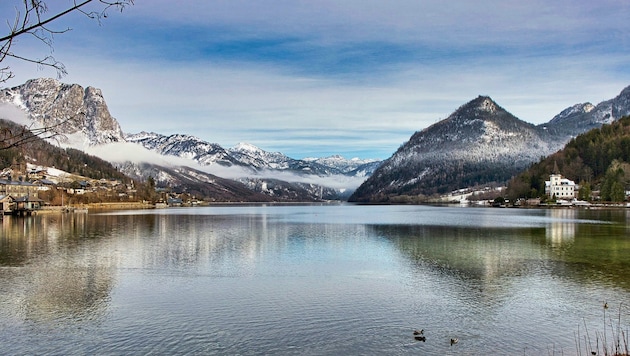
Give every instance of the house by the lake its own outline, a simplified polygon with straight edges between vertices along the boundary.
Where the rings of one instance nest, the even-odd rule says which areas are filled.
[[[6,215],[11,214],[15,207],[15,205],[14,198],[10,196],[4,195],[0,195],[0,214],[2,215]]]
[[[41,189],[41,185],[36,185],[30,182],[15,181],[0,179],[0,194],[16,197],[27,196],[29,195],[37,197],[38,193]]]
[[[546,195],[553,199],[573,199],[577,197],[578,185],[575,184],[575,182],[566,178],[563,178],[561,174],[550,174],[550,181],[545,181],[545,191]]]
[[[0,214],[5,215],[30,215],[34,213],[42,208],[45,202],[43,200],[33,196],[25,195],[27,196],[16,197],[5,195],[0,195]]]

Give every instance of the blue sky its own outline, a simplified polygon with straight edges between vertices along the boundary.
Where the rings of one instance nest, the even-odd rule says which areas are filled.
[[[299,1],[279,0],[243,1],[239,0],[195,1],[136,0],[134,5],[119,13],[114,11],[100,24],[75,13],[52,25],[55,29],[73,28],[70,32],[55,36],[54,56],[65,64],[69,73],[61,81],[102,88],[111,113],[117,118],[125,132],[153,131],[164,134],[189,134],[229,147],[245,141],[269,151],[279,151],[295,158],[340,154],[346,157],[386,159],[415,132],[441,120],[477,95],[488,95],[520,119],[536,124],[548,121],[566,107],[583,102],[597,103],[615,96],[630,83],[630,2],[623,0],[545,1],[480,0],[476,1],[400,0]],[[9,62],[17,76],[5,85],[14,86],[36,77],[55,77],[55,72],[24,63]],[[25,38],[14,45],[13,52],[38,58],[48,54],[48,48]],[[0,13],[12,15],[17,0],[0,4]],[[70,3],[64,0],[53,5]]]

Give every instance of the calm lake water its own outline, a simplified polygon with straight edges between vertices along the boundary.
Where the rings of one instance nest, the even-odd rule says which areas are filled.
[[[272,206],[227,206],[81,214],[51,214],[24,218],[4,217],[0,234],[0,339],[3,354],[194,355],[217,354],[240,355],[286,354],[291,355],[389,354],[468,355],[563,355],[586,354],[585,340],[611,343],[617,324],[627,333],[630,322],[630,210],[589,210],[567,209],[539,210],[412,206],[366,206],[338,205]],[[426,342],[414,341],[412,330],[423,328]],[[451,337],[460,341],[451,346]]]

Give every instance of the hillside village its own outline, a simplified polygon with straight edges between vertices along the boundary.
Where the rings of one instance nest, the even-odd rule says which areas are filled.
[[[98,207],[119,206],[142,203],[143,207],[156,207],[179,206],[184,203],[180,194],[170,193],[163,189],[155,189],[156,202],[144,200],[143,194],[138,192],[138,188],[133,180],[126,182],[120,179],[93,179],[68,173],[53,167],[49,168],[27,164],[27,168],[22,171],[18,169],[6,168],[0,172],[0,212],[4,215],[29,215],[42,210],[58,210],[62,209],[73,211],[80,207],[84,209],[88,206]],[[186,197],[187,203],[192,204],[190,197]]]

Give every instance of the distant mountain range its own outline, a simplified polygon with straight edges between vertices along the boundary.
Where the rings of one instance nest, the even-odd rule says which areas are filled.
[[[534,162],[562,148],[572,137],[630,114],[630,87],[624,89],[617,97],[595,105],[589,103],[577,104],[566,109],[546,123],[538,126],[520,120],[486,96],[480,96],[463,105],[447,118],[414,134],[387,161],[348,159],[338,156],[319,158],[293,159],[279,152],[268,152],[250,144],[243,143],[228,149],[186,134],[166,135],[149,132],[125,135],[117,122],[110,114],[99,89],[63,84],[53,79],[33,79],[20,86],[0,91],[0,101],[11,103],[24,111],[36,126],[51,126],[63,135],[57,138],[64,145],[81,148],[120,143],[131,143],[162,156],[166,162],[180,162],[176,165],[136,162],[115,162],[122,172],[134,178],[145,179],[151,175],[159,185],[175,187],[183,191],[192,191],[210,195],[229,190],[223,201],[258,201],[266,199],[285,201],[314,201],[324,199],[345,199],[359,185],[349,201],[358,202],[400,202],[416,200],[462,188],[493,183],[502,184]],[[214,167],[237,169],[240,175],[221,178],[209,172]],[[203,189],[204,185],[221,183],[213,189]],[[229,181],[238,182],[238,186],[229,189]],[[346,179],[348,184],[338,184]]]
[[[177,134],[168,136],[155,133],[143,132],[124,136],[126,141],[136,143],[148,149],[163,155],[190,159],[202,165],[208,165],[217,164],[228,167],[233,166],[238,166],[249,170],[253,173],[259,173],[266,170],[275,171],[286,171],[298,174],[326,176],[333,175],[362,176],[370,175],[380,162],[375,160],[346,159],[340,156],[334,156],[323,158],[310,158],[302,160],[291,158],[279,152],[268,152],[248,143],[241,143],[232,148],[225,149],[219,145],[206,142],[194,136]]]

